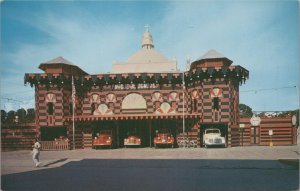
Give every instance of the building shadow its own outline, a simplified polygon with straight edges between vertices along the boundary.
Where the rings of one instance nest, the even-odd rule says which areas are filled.
[[[55,164],[66,161],[68,158],[64,158],[62,159],[56,160],[54,161],[41,166],[42,167],[48,167]]]

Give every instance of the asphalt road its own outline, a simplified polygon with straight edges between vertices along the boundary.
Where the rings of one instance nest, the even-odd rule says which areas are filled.
[[[38,170],[2,175],[2,190],[17,190],[24,191],[28,190],[32,191],[36,190],[41,191],[46,190],[57,191],[61,190],[65,191],[70,190],[74,191],[78,190],[99,191],[113,190],[122,191],[146,191],[150,190],[167,191],[185,191],[203,191],[207,190],[212,191],[241,191],[254,190],[279,191],[298,190],[299,182],[299,167],[295,162],[272,160],[251,160],[193,159],[84,159],[82,160],[69,162],[57,168],[50,168],[42,167]]]

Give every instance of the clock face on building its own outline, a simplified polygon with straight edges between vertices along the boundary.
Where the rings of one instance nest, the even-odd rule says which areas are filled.
[[[261,122],[261,118],[256,116],[253,116],[250,120],[251,125],[254,126],[259,126]]]

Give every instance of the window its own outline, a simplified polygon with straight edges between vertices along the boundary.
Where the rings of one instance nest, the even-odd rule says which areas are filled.
[[[112,110],[114,109],[114,103],[113,102],[109,102],[108,104],[108,108]]]
[[[137,108],[139,110],[146,110],[147,108],[146,100],[145,99],[142,95],[135,93],[130,93],[123,99],[121,107],[122,109],[122,111],[127,110],[127,111],[129,110],[134,112],[134,109],[136,112]]]
[[[175,111],[176,109],[177,104],[176,101],[172,101],[171,104],[171,106]]]
[[[91,113],[93,116],[93,114],[96,109],[96,103],[92,103],[91,106]]]
[[[213,120],[218,121],[218,115],[219,117],[218,112],[215,112],[215,117],[214,115],[215,119]]]
[[[214,97],[213,100],[213,109],[215,110],[219,110],[219,98],[218,97]]]
[[[156,101],[155,104],[155,109],[161,108],[160,107],[161,103],[158,101]]]
[[[73,114],[73,103],[70,103],[69,106],[69,112],[72,116]]]
[[[196,99],[193,99],[193,112],[196,113],[197,112],[197,108],[198,104]]]
[[[47,111],[49,115],[53,115],[53,113],[54,107],[53,102],[48,102],[47,104],[48,110]]]

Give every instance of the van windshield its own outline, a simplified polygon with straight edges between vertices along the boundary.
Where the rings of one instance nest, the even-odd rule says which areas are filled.
[[[211,130],[206,130],[206,133],[209,134],[215,133],[219,133],[221,132],[217,129],[209,129]]]
[[[100,133],[100,135],[111,135],[112,133],[112,131],[110,130],[101,130]]]
[[[159,133],[170,133],[170,130],[168,129],[162,129],[157,132]]]

